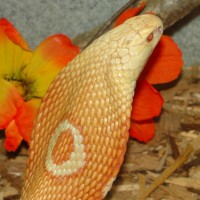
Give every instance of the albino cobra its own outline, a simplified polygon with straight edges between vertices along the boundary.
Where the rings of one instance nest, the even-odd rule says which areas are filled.
[[[93,42],[89,47],[84,50],[60,72],[51,85],[41,104],[35,124],[30,145],[28,165],[21,200],[99,200],[105,197],[117,175],[124,158],[127,141],[129,136],[130,118],[132,103],[136,81],[145,64],[159,40],[162,34],[162,23],[160,19],[153,15],[146,14],[129,19],[124,23],[108,32]]]

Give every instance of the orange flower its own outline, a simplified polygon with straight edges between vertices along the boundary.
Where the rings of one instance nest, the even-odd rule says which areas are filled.
[[[181,71],[181,67],[183,66],[182,56],[181,52],[177,46],[171,38],[167,36],[162,36],[160,41],[154,51],[147,63],[143,71],[138,80],[133,101],[132,105],[131,122],[130,132],[130,136],[142,142],[148,142],[154,135],[155,131],[155,127],[154,123],[153,118],[159,115],[161,111],[164,101],[162,97],[159,93],[151,84],[160,84],[169,82],[175,80],[179,75]],[[120,15],[115,25],[116,26],[123,22],[129,18],[134,16],[140,12],[146,3],[142,3],[139,7],[129,9]]]
[[[135,16],[140,13],[146,4],[146,2],[142,2],[138,7],[130,8],[124,11],[117,19],[114,26],[117,26],[121,24],[127,20],[128,19],[134,16]]]
[[[11,23],[5,19],[1,19],[0,22],[0,129],[4,129],[6,137],[5,142],[5,148],[9,151],[15,151],[18,147],[23,139],[29,143],[31,131],[33,127],[33,123],[39,104],[49,85],[54,78],[63,67],[79,53],[79,48],[73,45],[68,37],[59,34],[49,37],[44,41],[32,52],[25,41]]]

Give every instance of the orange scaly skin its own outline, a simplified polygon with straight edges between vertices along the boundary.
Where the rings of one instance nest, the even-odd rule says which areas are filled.
[[[129,136],[130,118],[132,100],[136,81],[146,62],[160,38],[162,31],[162,23],[158,17],[151,15],[142,15],[128,20],[123,24],[115,28],[102,36],[98,39],[80,54],[66,67],[61,72],[52,83],[40,107],[32,136],[32,140],[30,146],[30,154],[24,188],[23,188],[21,200],[99,200],[105,197],[118,173],[123,160],[126,149],[126,144]]]

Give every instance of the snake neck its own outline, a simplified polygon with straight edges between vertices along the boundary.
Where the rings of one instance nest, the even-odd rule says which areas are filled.
[[[111,46],[110,42],[103,38],[103,42],[100,40],[98,40],[92,45],[81,53],[66,69],[66,73],[72,75],[71,80],[75,81],[73,85],[77,85],[75,93],[69,91],[71,98],[72,102],[67,102],[65,103],[73,105],[73,100],[76,96],[82,96],[82,101],[77,104],[85,105],[81,107],[81,111],[74,108],[74,113],[88,113],[87,118],[92,120],[99,119],[99,126],[104,127],[111,122],[109,118],[113,112],[114,116],[113,121],[120,122],[119,129],[123,124],[126,130],[119,132],[119,139],[121,134],[128,131],[129,127],[130,120],[131,108],[137,76],[135,74],[140,73],[130,65],[128,59],[132,59],[128,51],[124,49],[120,49],[116,46],[115,48],[108,48]],[[73,79],[73,72],[75,71],[79,74],[77,79]],[[83,123],[82,125],[86,126],[88,125]],[[78,85],[81,81],[80,88]],[[73,118],[79,117],[78,115]],[[91,126],[91,122],[90,124],[88,126]],[[80,107],[75,105],[73,106]]]

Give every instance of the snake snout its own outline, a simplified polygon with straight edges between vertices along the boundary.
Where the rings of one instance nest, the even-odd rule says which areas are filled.
[[[159,26],[155,28],[154,33],[155,34],[162,35],[163,31],[163,26]]]
[[[157,29],[160,34],[164,33],[163,32],[163,27],[161,26],[160,25]]]

